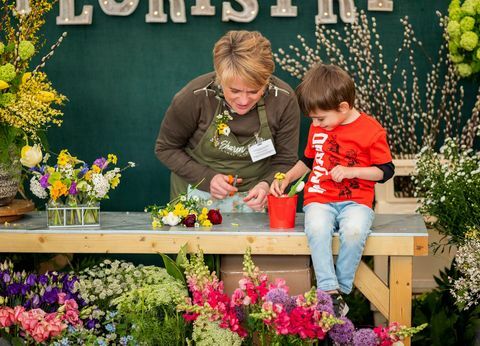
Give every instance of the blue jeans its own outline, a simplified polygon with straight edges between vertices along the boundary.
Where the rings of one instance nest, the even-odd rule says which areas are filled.
[[[365,205],[350,201],[324,204],[320,203],[310,203],[304,207],[305,217],[305,231],[307,235],[318,288],[325,291],[338,290],[346,294],[351,292],[356,271],[361,259],[366,240],[371,231],[371,227],[374,217],[374,211]],[[332,240],[333,234],[338,231],[340,240],[340,245],[335,271],[332,250]]]

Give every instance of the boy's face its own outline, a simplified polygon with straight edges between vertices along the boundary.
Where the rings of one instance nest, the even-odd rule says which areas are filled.
[[[332,130],[343,123],[347,118],[348,113],[344,112],[341,107],[339,110],[316,110],[310,113],[309,116],[312,120],[313,127],[314,126],[323,128],[327,130]]]

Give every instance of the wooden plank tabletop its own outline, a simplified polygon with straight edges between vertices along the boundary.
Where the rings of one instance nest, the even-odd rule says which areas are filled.
[[[196,251],[199,246],[205,253],[234,254],[242,254],[247,246],[251,247],[254,254],[310,254],[303,226],[304,217],[302,213],[297,214],[295,229],[270,229],[268,223],[268,215],[261,213],[237,214],[223,214],[223,224],[208,228],[165,227],[152,229],[149,215],[145,213],[129,212],[101,212],[101,227],[87,228],[49,229],[46,224],[46,212],[33,212],[17,222],[0,226],[0,252],[43,252],[108,253],[176,253],[181,246],[187,243],[189,251]],[[422,256],[428,254],[428,235],[423,219],[420,215],[384,215],[377,215],[372,228],[372,233],[367,242],[364,255],[393,255]],[[338,239],[334,239],[334,252],[338,251]]]

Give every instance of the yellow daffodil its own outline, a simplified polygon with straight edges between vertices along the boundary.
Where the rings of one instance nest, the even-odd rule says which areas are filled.
[[[51,196],[54,201],[60,197],[63,196],[67,196],[68,192],[67,186],[62,182],[58,180],[53,183],[50,193],[51,191]]]
[[[55,94],[51,92],[47,91],[39,91],[36,96],[38,100],[39,100],[43,102],[52,102],[55,98]]]
[[[274,177],[276,180],[280,181],[284,180],[286,176],[285,173],[277,172]]]
[[[10,85],[6,82],[2,80],[0,80],[0,90],[7,89]]]
[[[60,166],[64,166],[71,162],[71,157],[67,150],[65,149],[60,152],[60,153],[57,160],[57,164]]]
[[[184,206],[182,203],[177,203],[174,208],[174,214],[178,216],[183,218],[187,216],[189,213],[189,212]]]
[[[117,156],[114,154],[108,154],[108,161],[112,162],[113,164],[117,164]]]
[[[100,173],[101,171],[100,167],[99,167],[96,165],[92,165],[92,171],[95,173]]]

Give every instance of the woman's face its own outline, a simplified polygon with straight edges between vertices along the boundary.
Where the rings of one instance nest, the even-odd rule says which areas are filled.
[[[239,115],[243,115],[249,112],[256,104],[260,99],[264,93],[265,87],[259,88],[254,88],[248,87],[242,79],[238,78],[235,78],[228,82],[222,83],[221,84],[224,93],[224,97],[226,101],[232,109],[234,111]]]

